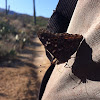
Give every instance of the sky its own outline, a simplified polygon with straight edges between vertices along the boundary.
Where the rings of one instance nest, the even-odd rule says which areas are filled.
[[[41,16],[48,17],[48,18],[52,15],[53,11],[53,9],[54,11],[59,0],[35,0],[36,10],[36,16]],[[7,0],[8,2],[8,7],[10,4],[10,10],[12,10],[16,12],[22,13],[30,15],[33,15],[33,0]],[[0,0],[0,8],[5,8],[5,0]]]

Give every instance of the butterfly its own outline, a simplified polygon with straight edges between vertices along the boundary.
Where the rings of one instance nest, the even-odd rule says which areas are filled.
[[[48,50],[54,57],[55,58],[57,59],[58,63],[62,63],[66,62],[70,59],[71,55],[72,55],[76,52],[79,45],[83,38],[83,36],[78,34],[74,34],[62,33],[54,33],[44,29],[40,29],[38,33],[37,34],[40,40],[44,46],[46,50]]]

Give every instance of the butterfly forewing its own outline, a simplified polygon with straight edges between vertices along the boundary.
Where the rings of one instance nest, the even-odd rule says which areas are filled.
[[[77,49],[83,37],[81,36],[83,35],[74,34],[76,35],[65,33],[52,33],[48,31],[44,30],[40,30],[38,33],[38,36],[40,40],[46,49],[56,58],[57,58],[57,60],[61,63],[68,61],[68,60],[73,53],[75,53],[75,52]]]

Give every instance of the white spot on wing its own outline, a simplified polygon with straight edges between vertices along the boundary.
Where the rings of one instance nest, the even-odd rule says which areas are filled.
[[[57,50],[53,50],[52,53],[55,53],[56,51]]]
[[[50,41],[49,37],[48,40],[49,41]]]
[[[51,44],[51,43],[47,41],[46,43],[47,45],[50,44]]]
[[[57,47],[57,44],[55,44],[54,47]]]
[[[41,37],[41,39],[44,39],[44,37]]]

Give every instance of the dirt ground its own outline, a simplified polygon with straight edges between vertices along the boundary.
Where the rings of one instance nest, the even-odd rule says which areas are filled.
[[[41,82],[45,72],[50,65],[50,63],[45,54],[45,51],[43,46],[37,37],[36,35],[35,38],[32,38],[31,41],[30,45],[26,45],[24,48],[18,55],[14,60],[10,61],[10,60],[6,62],[2,63],[2,65],[0,67],[0,100],[37,100],[40,86]]]

